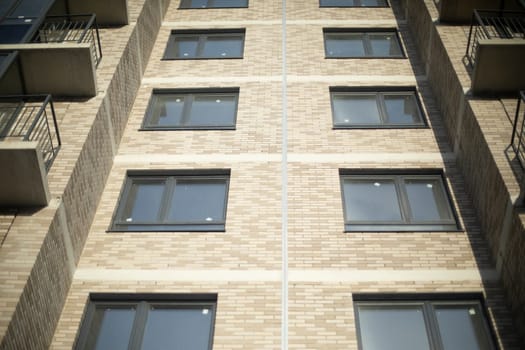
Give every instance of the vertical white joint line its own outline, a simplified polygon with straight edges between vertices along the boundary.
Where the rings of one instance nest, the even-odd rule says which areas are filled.
[[[288,203],[287,198],[288,190],[287,186],[288,180],[287,157],[288,148],[287,131],[287,90],[286,47],[287,36],[286,25],[286,0],[282,0],[282,127],[282,155],[281,159],[282,187],[282,192],[281,196],[282,204],[282,238],[282,297],[282,316],[281,320],[282,324],[281,349],[288,350]]]

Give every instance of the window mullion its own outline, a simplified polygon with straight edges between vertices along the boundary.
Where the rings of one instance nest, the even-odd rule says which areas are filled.
[[[136,312],[135,319],[133,323],[129,346],[128,347],[129,350],[140,350],[142,343],[143,336],[146,322],[147,321],[148,305],[146,302],[139,302],[136,307]]]
[[[439,350],[443,349],[441,338],[439,332],[439,328],[432,302],[428,301],[424,303],[424,313],[425,325],[428,333],[430,349],[433,350]]]
[[[181,125],[184,126],[188,125],[190,121],[191,109],[192,109],[195,96],[194,94],[189,94],[184,98],[184,102],[181,120]]]
[[[412,223],[411,213],[407,195],[404,181],[404,177],[399,175],[394,178],[395,179],[396,189],[398,192],[400,208],[401,209],[403,221],[407,224]]]
[[[388,118],[385,104],[384,99],[384,94],[380,93],[377,93],[376,98],[377,103],[380,116],[381,124],[384,125],[388,124],[387,122]]]
[[[363,33],[362,39],[365,50],[365,56],[367,57],[371,57],[373,53],[370,41],[370,38],[368,33]]]
[[[164,223],[166,221],[166,217],[168,212],[170,199],[171,199],[173,195],[173,191],[175,184],[176,180],[172,177],[168,177],[165,182],[165,186],[161,203],[160,211],[158,219],[160,223]]]
[[[207,36],[205,35],[200,35],[199,38],[197,49],[196,57],[202,57],[202,51],[203,53],[205,43],[207,39]]]

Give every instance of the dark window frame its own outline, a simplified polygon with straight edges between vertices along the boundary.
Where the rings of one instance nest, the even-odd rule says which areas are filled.
[[[213,343],[217,303],[217,294],[210,293],[190,294],[169,294],[165,293],[153,294],[107,293],[91,293],[85,308],[76,341],[74,347],[75,350],[81,350],[85,349],[91,336],[92,324],[97,308],[109,307],[116,308],[127,306],[135,307],[136,311],[132,324],[129,349],[140,349],[144,333],[145,325],[147,318],[148,307],[153,306],[168,306],[168,308],[207,307],[211,313],[210,336],[208,340],[209,345],[208,350],[213,349]]]
[[[106,232],[225,232],[230,176],[230,169],[201,169],[199,170],[160,170],[155,171],[147,170],[128,170],[125,177],[114,213],[110,227]],[[204,180],[223,180],[225,185],[225,194],[223,204],[223,213],[222,220],[210,222],[171,222],[164,221],[168,209],[170,197],[174,192],[177,180],[191,180],[195,179]],[[132,208],[131,197],[131,190],[134,183],[160,182],[165,181],[159,210],[162,217],[159,221],[151,222],[136,222],[130,223],[125,221],[124,217]],[[140,227],[140,229],[133,229],[133,226]],[[151,226],[151,229],[146,229],[145,226]],[[161,228],[157,226],[166,226]]]
[[[407,58],[401,37],[397,28],[387,27],[389,28],[335,28],[329,27],[331,28],[323,28],[323,38],[325,59],[405,59]],[[327,52],[327,36],[332,34],[363,34],[363,44],[365,48],[365,56],[329,56]],[[395,56],[372,56],[366,55],[366,50],[371,50],[369,41],[368,34],[392,34],[396,40],[399,48],[400,54]]]
[[[198,89],[153,89],[140,130],[143,131],[159,131],[182,130],[235,130],[236,126],[240,88],[200,88]],[[231,125],[182,125],[158,126],[149,123],[152,119],[155,106],[158,100],[158,95],[171,95],[169,94],[188,95],[191,99],[184,101],[183,113],[182,120],[189,121],[190,112],[194,100],[194,96],[199,95],[235,95],[235,108]]]
[[[442,170],[437,169],[339,169],[339,175],[343,214],[345,226],[345,232],[458,232],[462,230],[458,216],[446,178]],[[351,178],[369,180],[392,180],[394,184],[402,221],[391,222],[383,221],[351,221],[347,219],[345,199],[344,180]],[[410,221],[410,204],[404,183],[405,179],[424,179],[426,178],[439,181],[440,187],[444,202],[439,204],[444,205],[449,215],[449,219],[434,221]]]
[[[429,343],[432,349],[441,349],[441,338],[437,321],[434,311],[434,306],[466,306],[471,305],[477,307],[480,317],[485,335],[493,350],[500,349],[497,344],[494,330],[489,318],[485,301],[481,293],[457,292],[459,293],[357,293],[352,295],[357,339],[358,343],[358,350],[364,350],[363,345],[359,312],[359,305],[379,307],[382,306],[386,308],[396,306],[421,306]]]
[[[211,60],[218,59],[222,60],[235,59],[244,59],[244,50],[246,35],[246,28],[241,28],[239,29],[216,29],[194,30],[172,30],[168,39],[162,60]],[[208,37],[219,36],[229,36],[235,37],[236,36],[241,36],[241,51],[240,56],[230,56],[226,57],[218,56],[200,56],[198,52],[202,52],[205,43]],[[172,56],[169,54],[175,51],[175,39],[178,37],[198,37],[197,55],[194,57],[178,57],[174,55]]]
[[[383,86],[359,87],[334,86],[329,88],[332,117],[333,129],[418,129],[429,128],[428,118],[425,112],[418,92],[415,87],[401,86],[397,87]],[[384,95],[410,95],[414,97],[416,107],[418,111],[418,115],[421,123],[417,124],[388,124],[384,123],[378,124],[336,124],[334,118],[334,95],[367,95],[376,93],[376,101],[380,114],[380,118],[383,122],[387,117],[386,107],[384,103]]]
[[[356,5],[352,6],[348,5],[322,5],[322,1],[324,0],[319,0],[319,7],[322,8],[389,8],[390,6],[389,2],[388,0],[384,0],[384,1],[386,4],[387,5],[373,6],[366,6]],[[359,1],[361,0],[357,0]]]
[[[207,0],[207,4],[206,7],[191,7],[191,0],[180,0],[179,7],[178,9],[182,9],[184,10],[189,9],[193,10],[198,9],[229,9],[244,8],[248,8],[249,6],[249,0],[245,0],[246,2],[246,6],[238,6],[218,7],[212,5],[218,0]],[[212,4],[210,7],[210,3]],[[187,4],[189,5],[184,5]]]

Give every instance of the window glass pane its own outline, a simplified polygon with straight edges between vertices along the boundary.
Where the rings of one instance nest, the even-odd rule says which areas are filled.
[[[184,58],[195,58],[197,55],[197,50],[198,46],[199,38],[195,36],[196,37],[175,37],[174,41],[175,49],[175,57]]]
[[[414,96],[410,95],[385,95],[384,100],[387,114],[387,118],[386,123],[391,124],[421,124],[418,108]]]
[[[484,328],[483,318],[478,308],[473,306],[440,306],[435,309],[435,313],[438,321],[440,334],[444,350],[454,350],[458,349],[465,350],[485,350],[492,349],[488,336]]]
[[[199,8],[206,8],[207,6],[208,0],[185,0],[183,4],[184,7]],[[189,3],[189,4],[186,3],[190,2]]]
[[[379,307],[381,306],[359,306],[359,326],[362,348],[364,350],[422,350],[429,349],[428,337],[426,332],[425,323],[421,307],[397,306]]]
[[[183,95],[159,94],[154,96],[153,104],[154,103],[151,114],[150,120],[150,124],[157,126],[176,126],[182,124],[182,119],[184,104],[185,99]]]
[[[377,7],[378,6],[387,6],[386,1],[387,0],[360,0],[361,2],[361,6]]]
[[[372,51],[370,55],[377,57],[384,57],[399,56],[401,55],[401,51],[397,41],[396,35],[392,33],[369,33],[369,38]]]
[[[231,36],[233,35],[222,36],[216,35],[218,36],[208,36],[205,42],[201,57],[216,57],[220,58],[235,57],[242,57],[242,36]]]
[[[161,206],[162,198],[165,186],[163,182],[145,182],[141,183],[137,181],[132,184],[129,196],[131,197],[128,199],[131,206],[129,213],[124,213],[124,217],[122,220],[131,224],[135,222],[153,222],[158,221],[159,214]]]
[[[30,17],[39,17],[43,12],[54,0],[22,0],[16,7],[14,11],[10,13],[10,16],[15,17],[21,16]]]
[[[210,6],[217,8],[240,7],[246,7],[247,5],[247,0],[212,0],[212,5]]]
[[[196,126],[230,126],[234,124],[234,119],[236,107],[236,101],[235,96],[229,95],[206,95],[195,95],[191,108],[189,124]]]
[[[135,310],[131,307],[127,308],[112,308],[96,309],[88,337],[86,349],[107,350],[105,349],[120,350],[124,350],[128,349],[131,331],[135,315]]]
[[[226,196],[226,184],[224,180],[204,179],[198,180],[186,179],[177,180],[175,191],[172,197],[167,220],[184,223],[185,222],[209,223],[220,222],[224,221],[224,204]]]
[[[381,122],[380,116],[377,104],[377,99],[375,94],[371,95],[355,95],[333,94],[333,108],[334,124],[348,124],[357,125],[380,124]]]
[[[345,211],[347,221],[368,221],[372,222],[391,221],[401,221],[401,216],[398,199],[394,182],[388,179],[367,180],[351,179],[344,179],[344,186]]]
[[[329,57],[365,57],[365,50],[363,42],[363,33],[333,33],[331,34],[326,34],[325,38],[326,54]]]
[[[19,43],[22,42],[25,36],[31,28],[33,24],[0,24],[0,43],[5,44]]]
[[[331,6],[338,7],[349,6],[347,7],[356,6],[357,1],[353,0],[321,0],[320,4],[322,5],[320,6]]]
[[[162,350],[166,349],[175,350],[208,350],[211,328],[212,314],[212,310],[206,308],[184,309],[172,309],[152,308],[149,312],[145,328],[143,342],[141,348],[145,350]]]
[[[438,221],[450,219],[450,213],[448,209],[448,204],[443,192],[443,188],[439,179],[407,179],[405,182],[406,191],[408,196],[412,217],[416,221]]]

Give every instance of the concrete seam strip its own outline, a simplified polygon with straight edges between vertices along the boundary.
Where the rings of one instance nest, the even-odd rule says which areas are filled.
[[[287,195],[288,191],[287,184],[288,179],[287,158],[288,147],[287,140],[287,75],[286,44],[287,40],[286,21],[286,0],[282,0],[282,89],[282,155],[281,159],[282,185],[282,236],[281,240],[282,248],[282,297],[282,311],[281,322],[282,326],[281,335],[281,350],[288,350],[288,230],[288,206]]]

